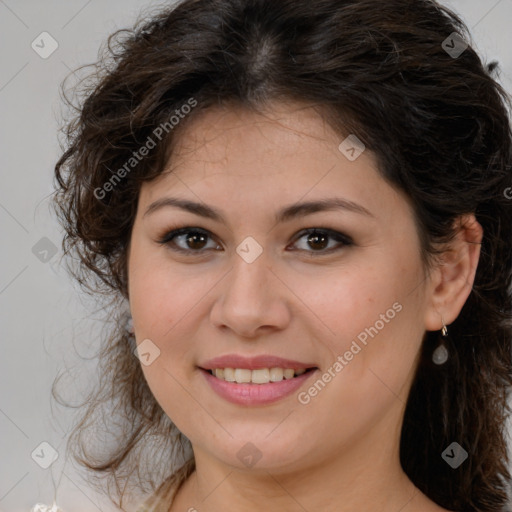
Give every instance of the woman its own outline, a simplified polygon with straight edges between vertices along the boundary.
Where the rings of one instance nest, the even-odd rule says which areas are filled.
[[[78,460],[99,476],[107,475],[122,508],[128,482],[152,493],[138,510],[399,511],[505,511],[510,484],[506,440],[507,398],[511,383],[511,276],[512,266],[511,135],[507,96],[472,48],[466,26],[455,14],[431,0],[319,0],[185,0],[137,23],[133,30],[116,32],[109,40],[110,61],[106,55],[76,119],[68,124],[69,147],[56,164],[56,208],[66,232],[64,250],[78,257],[81,265],[70,269],[87,291],[110,293],[116,326],[105,337],[100,355],[101,378],[67,446]],[[105,409],[104,426],[95,418]]]

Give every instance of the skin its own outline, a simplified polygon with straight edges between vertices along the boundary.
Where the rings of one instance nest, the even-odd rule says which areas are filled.
[[[377,170],[376,160],[368,149],[351,162],[337,149],[343,137],[333,132],[313,107],[279,102],[262,115],[239,108],[209,109],[192,119],[180,135],[166,173],[142,185],[129,250],[129,294],[137,344],[148,338],[160,349],[160,356],[142,369],[149,386],[165,412],[192,443],[197,468],[181,488],[170,510],[314,511],[341,512],[358,510],[403,511],[444,511],[419,491],[406,476],[399,463],[400,427],[419,352],[426,331],[439,330],[456,319],[471,290],[479,256],[482,229],[471,214],[460,219],[462,228],[440,262],[427,273],[420,258],[420,244],[411,206],[406,196],[385,182]],[[403,307],[307,405],[300,404],[295,393],[270,405],[246,407],[226,402],[209,387],[196,365],[213,357],[230,353],[247,355],[269,354],[317,364],[320,375],[348,350],[359,333],[371,326],[397,302]],[[336,196],[356,202],[371,212],[371,216],[345,210],[322,211],[276,224],[273,215],[285,205]],[[170,196],[205,203],[222,211],[225,224],[168,205],[144,216],[151,202]],[[186,235],[173,241],[193,254],[189,257],[158,243],[160,236],[177,227],[203,228],[209,237],[187,244]],[[298,233],[308,228],[331,229],[352,237],[353,245],[341,245],[331,237],[322,245]],[[235,250],[248,235],[254,238],[264,251],[253,263],[246,263]],[[262,458],[249,468],[236,455],[247,442],[255,444]],[[300,388],[307,391],[316,378]]]

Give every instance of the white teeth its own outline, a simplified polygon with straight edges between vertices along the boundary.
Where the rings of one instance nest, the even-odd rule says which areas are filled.
[[[307,369],[286,369],[274,367],[275,368],[263,368],[254,370],[234,368],[219,368],[212,370],[212,374],[218,378],[230,382],[245,383],[266,384],[270,382],[278,382],[284,379],[290,379],[305,373]]]
[[[226,368],[223,370],[224,374],[224,375],[223,379],[229,382],[234,382],[235,380],[234,369],[230,368]]]
[[[294,373],[295,373],[293,369],[285,369],[284,372],[284,378],[286,379],[290,379],[294,377]]]
[[[237,383],[247,383],[251,382],[252,373],[251,370],[245,369],[235,369],[234,372],[235,379]]]
[[[284,372],[285,371],[281,368],[271,368],[270,371],[270,381],[275,382],[283,380]]]
[[[270,370],[267,368],[262,369],[252,370],[251,375],[251,382],[254,383],[262,384],[267,383],[270,381]]]

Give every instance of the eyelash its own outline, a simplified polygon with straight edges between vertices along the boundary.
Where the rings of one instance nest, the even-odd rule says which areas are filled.
[[[302,249],[298,249],[299,251],[310,252],[312,256],[315,255],[321,256],[330,254],[338,251],[345,247],[353,245],[352,239],[342,233],[326,228],[309,228],[298,233],[294,239],[294,244],[306,235],[324,235],[342,244],[342,246],[314,251],[309,251]],[[156,241],[160,244],[168,246],[171,250],[182,253],[188,256],[198,256],[211,249],[202,249],[198,250],[186,249],[176,246],[173,240],[177,237],[187,234],[198,234],[210,237],[210,232],[201,228],[187,227],[176,229],[167,232]]]

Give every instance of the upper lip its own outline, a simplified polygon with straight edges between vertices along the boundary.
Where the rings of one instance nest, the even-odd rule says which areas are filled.
[[[251,357],[247,357],[235,354],[229,354],[217,357],[206,361],[199,365],[199,367],[208,370],[222,368],[257,369],[280,367],[278,368],[303,369],[314,368],[317,366],[313,363],[305,363],[293,360],[283,358],[271,355],[262,355]]]

